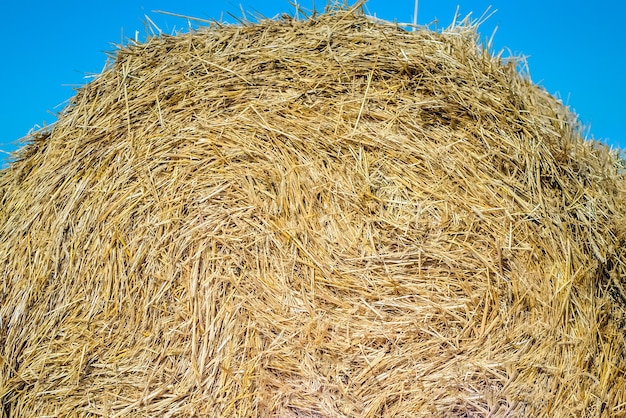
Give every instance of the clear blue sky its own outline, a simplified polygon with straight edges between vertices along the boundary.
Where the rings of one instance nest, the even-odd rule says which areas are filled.
[[[0,151],[10,151],[15,149],[17,140],[27,134],[33,127],[54,122],[55,116],[74,93],[73,89],[89,81],[88,75],[101,72],[106,61],[105,51],[111,51],[125,37],[145,34],[145,14],[166,33],[186,28],[188,21],[154,12],[160,10],[207,19],[234,21],[229,15],[242,16],[242,11],[251,12],[256,11],[267,17],[294,10],[288,0],[208,1],[111,0],[107,2],[31,1],[9,1],[2,7],[3,21],[3,46],[0,76],[4,83],[0,112]],[[496,12],[480,28],[481,37],[488,38],[497,25],[494,46],[510,54],[527,56],[531,79],[562,99],[590,129],[589,136],[615,147],[626,148],[626,80],[626,31],[623,26],[626,13],[626,2],[602,0],[593,2],[554,0],[490,0],[419,0],[418,24],[438,23],[439,27],[449,26],[459,5],[460,14],[480,17],[489,7]],[[369,13],[383,19],[412,22],[414,0],[371,0],[365,5]],[[304,10],[311,9],[313,1],[298,1]],[[327,0],[318,0],[314,3],[322,10]],[[0,163],[4,163],[6,155],[0,152]]]

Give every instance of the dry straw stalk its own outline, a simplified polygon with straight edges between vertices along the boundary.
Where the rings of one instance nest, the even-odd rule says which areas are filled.
[[[158,37],[117,51],[113,65],[80,90],[51,130],[34,135],[0,176],[0,417],[175,417],[210,416],[327,417],[514,416],[519,417],[626,416],[625,182],[616,155],[597,143],[583,140],[575,117],[556,99],[478,44],[474,28],[463,24],[438,33],[424,29],[412,32],[366,17],[357,9],[333,9],[304,20],[285,18],[231,26],[216,24],[192,33]]]

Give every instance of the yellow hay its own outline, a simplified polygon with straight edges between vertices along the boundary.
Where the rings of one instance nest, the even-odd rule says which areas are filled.
[[[582,140],[575,117],[558,101],[477,44],[474,28],[460,25],[440,33],[424,30],[407,32],[390,23],[370,19],[357,10],[334,9],[305,20],[286,18],[233,26],[216,25],[188,34],[158,37],[117,51],[113,65],[79,92],[51,130],[37,134],[0,175],[0,417],[198,417],[202,416],[335,417],[469,416],[516,417],[626,416],[625,182],[616,156],[600,145]]]

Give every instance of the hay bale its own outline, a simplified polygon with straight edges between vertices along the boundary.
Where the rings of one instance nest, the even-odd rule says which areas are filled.
[[[50,131],[37,134],[0,176],[0,393],[2,417],[191,416],[366,417],[417,416],[626,416],[626,301],[624,293],[626,188],[616,156],[600,145],[584,141],[575,119],[561,103],[477,44],[473,28],[456,27],[440,33],[424,30],[408,33],[393,24],[371,20],[356,9],[335,9],[303,21],[287,18],[233,26],[216,25],[193,33],[158,37],[117,51],[111,67],[81,89]]]

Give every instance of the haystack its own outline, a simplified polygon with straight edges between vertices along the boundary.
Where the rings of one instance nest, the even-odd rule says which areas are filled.
[[[617,157],[604,146],[583,139],[576,119],[566,108],[509,63],[480,46],[474,28],[461,25],[442,31],[406,31],[393,24],[368,18],[358,8],[336,9],[305,19],[285,18],[233,25],[216,24],[187,34],[158,37],[117,50],[112,66],[79,91],[51,129],[34,135],[0,176],[0,417],[461,417],[626,416],[626,227],[626,186]]]

